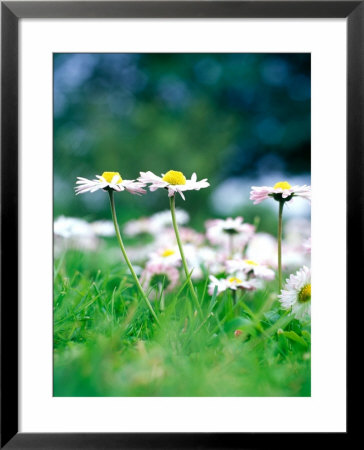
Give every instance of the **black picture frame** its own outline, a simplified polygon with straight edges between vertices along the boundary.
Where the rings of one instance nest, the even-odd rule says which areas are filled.
[[[37,2],[7,1],[1,2],[1,92],[1,314],[1,448],[18,449],[86,449],[193,448],[258,448],[270,445],[281,439],[280,433],[71,433],[18,433],[18,322],[18,264],[19,260],[18,229],[18,184],[14,180],[18,179],[18,25],[21,18],[345,18],[347,22],[347,258],[347,301],[356,294],[363,266],[354,255],[363,254],[363,205],[364,89],[364,1],[327,1],[137,1],[77,1]],[[299,435],[292,433],[285,436],[296,447],[306,444],[312,438],[309,433]],[[337,443],[348,438],[349,427],[347,433],[336,433],[335,438]],[[315,441],[321,437],[327,440],[327,435],[319,433],[315,437]]]

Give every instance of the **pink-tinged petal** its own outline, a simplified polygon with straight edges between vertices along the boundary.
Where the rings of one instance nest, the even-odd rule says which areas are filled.
[[[250,199],[255,203],[253,204],[258,204],[262,202],[264,200],[268,198],[269,192],[270,194],[272,190],[273,189],[266,186],[261,187],[253,186],[252,186],[250,194]]]
[[[184,201],[185,199],[185,197],[183,193],[181,192],[183,191],[178,190],[178,192],[182,198]]]
[[[132,194],[137,195],[145,194],[147,190],[143,189],[145,187],[145,183],[137,181],[131,180],[124,180],[119,184],[122,188],[123,191],[125,189]]]
[[[138,181],[145,183],[150,183],[163,182],[162,178],[155,175],[153,172],[149,171],[147,172],[140,172],[140,177],[138,177]]]
[[[302,186],[299,186],[295,187],[295,195],[300,197],[305,198],[310,201],[311,201],[311,187],[306,185]]]
[[[97,183],[93,184],[89,184],[77,187],[76,188],[76,195],[87,192],[93,192],[93,188],[95,190],[97,190],[101,188],[98,183],[96,184]]]
[[[251,282],[242,282],[241,285],[241,287],[247,290],[255,290],[256,288],[256,286]]]
[[[167,186],[167,184],[163,185],[159,184],[153,184],[149,186],[149,190],[152,192],[156,191],[158,189],[163,188]]]

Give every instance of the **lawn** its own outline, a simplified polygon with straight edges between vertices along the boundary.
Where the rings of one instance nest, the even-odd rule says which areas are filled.
[[[208,292],[208,272],[199,282],[194,282],[203,314],[196,311],[187,283],[182,281],[170,292],[161,289],[159,283],[152,304],[160,323],[159,327],[136,288],[121,255],[119,261],[112,257],[118,249],[110,245],[94,251],[65,250],[55,258],[54,281],[54,396],[310,396],[310,322],[299,321],[287,311],[281,309],[277,296],[277,280],[265,282],[263,288],[253,291],[238,291],[235,300],[231,289],[217,295],[216,288],[211,296]]]

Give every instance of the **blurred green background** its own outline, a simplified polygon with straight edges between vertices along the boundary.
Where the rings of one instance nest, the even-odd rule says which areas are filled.
[[[310,54],[54,54],[54,215],[78,216],[93,219],[110,218],[108,199],[102,192],[75,197],[73,190],[77,176],[92,178],[104,171],[119,171],[124,179],[134,179],[143,171],[151,170],[158,175],[172,169],[182,171],[189,178],[194,171],[199,179],[208,178],[212,187],[187,194],[185,203],[179,198],[176,205],[187,209],[191,215],[193,225],[199,227],[206,218],[241,214],[250,222],[257,215],[263,216],[266,209],[274,206],[272,202],[253,207],[249,199],[250,185],[273,184],[277,181],[286,180],[293,184],[310,184]],[[169,207],[164,190],[141,197],[126,194],[117,196],[117,210],[122,221],[147,215]],[[309,208],[306,202],[298,202],[298,209],[293,208],[290,214],[309,215]],[[262,229],[270,229],[269,221],[263,221]]]

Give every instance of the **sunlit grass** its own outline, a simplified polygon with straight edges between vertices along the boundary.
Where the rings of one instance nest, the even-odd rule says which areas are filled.
[[[109,248],[93,253],[69,251],[56,259],[54,287],[54,396],[310,396],[310,323],[302,324],[280,309],[276,294],[276,282],[267,283],[265,289],[244,294],[234,306],[231,294],[226,291],[218,297],[207,295],[207,280],[196,284],[204,316],[197,314],[186,283],[165,296],[165,309],[161,312],[159,300],[152,302],[162,326],[157,326],[145,304],[139,296],[126,267],[119,262],[109,262]],[[242,333],[237,336],[236,330]]]

